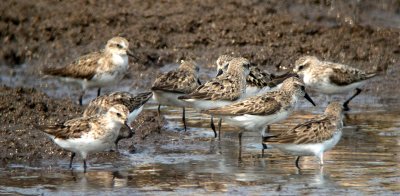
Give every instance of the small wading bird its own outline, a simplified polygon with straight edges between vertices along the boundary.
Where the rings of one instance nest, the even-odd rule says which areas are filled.
[[[231,104],[236,101],[240,100],[244,96],[246,88],[246,78],[249,73],[250,62],[244,58],[235,58],[229,61],[229,66],[226,72],[219,76],[211,80],[200,86],[192,92],[190,94],[178,97],[178,99],[182,100],[189,104],[194,108],[198,110],[205,110],[220,107]],[[218,137],[213,123],[211,120],[211,126],[213,129],[215,137]]]
[[[318,116],[303,123],[298,124],[298,125],[286,132],[284,132],[274,136],[267,136],[263,138],[263,144],[270,145],[286,153],[297,156],[295,164],[298,169],[300,169],[299,162],[301,156],[316,156],[319,160],[320,165],[323,165],[323,153],[328,150],[332,149],[340,140],[342,133],[343,124],[342,105],[337,102],[332,102],[327,107],[324,114]]]
[[[82,98],[87,88],[98,88],[98,97],[100,94],[102,87],[113,85],[121,80],[126,73],[128,66],[128,55],[133,56],[133,54],[129,49],[129,43],[125,38],[119,37],[115,37],[107,41],[104,51],[90,53],[79,58],[70,64],[66,66],[58,68],[51,67],[47,67],[42,70],[45,75],[49,75],[61,77],[64,81],[69,82],[77,83],[81,85],[82,91],[79,97],[79,104],[82,105]]]
[[[319,60],[317,57],[311,56],[303,56],[298,59],[295,63],[295,67],[293,71],[301,76],[306,86],[315,91],[318,92],[329,95],[334,94],[343,93],[355,90],[355,94],[345,101],[343,105],[345,111],[349,111],[348,103],[353,99],[362,92],[361,87],[365,84],[368,79],[372,78],[378,74],[376,73],[368,73],[352,67],[342,64]]]
[[[117,104],[121,104],[125,106],[129,109],[129,114],[127,118],[127,123],[132,129],[132,123],[141,112],[143,109],[145,103],[152,97],[152,93],[150,92],[139,93],[139,94],[135,96],[130,93],[126,92],[116,92],[109,94],[100,96],[91,101],[85,109],[82,117],[88,117],[93,116],[99,114],[103,114],[107,113],[110,108]],[[128,133],[126,135],[126,131],[120,131],[118,136],[115,142],[117,152],[118,150],[118,143],[121,139],[130,138],[133,136],[134,132],[131,131],[131,129],[128,129]]]
[[[304,84],[296,77],[291,77],[284,81],[281,88],[277,91],[269,92],[242,100],[227,106],[206,110],[202,112],[220,117],[229,124],[243,129],[239,133],[239,151],[241,148],[241,138],[244,131],[260,131],[262,136],[266,136],[267,132],[267,125],[278,122],[287,118],[293,111],[300,96],[303,96],[315,106],[315,104],[305,91]]]
[[[89,117],[82,117],[69,120],[62,124],[46,126],[38,126],[38,128],[48,135],[57,145],[64,149],[72,152],[69,167],[72,168],[72,163],[76,153],[80,154],[83,159],[84,172],[86,172],[87,164],[86,165],[87,155],[90,153],[103,151],[115,148],[115,142],[118,137],[120,128],[124,125],[130,128],[126,121],[129,111],[127,107],[118,103],[112,107],[104,114],[100,114]]]
[[[186,102],[178,99],[178,97],[191,93],[194,90],[201,84],[198,77],[199,67],[192,61],[182,61],[178,69],[159,75],[156,79],[151,89],[152,90],[154,99],[159,103],[158,109],[158,113],[160,116],[160,109],[161,105],[166,105],[178,107],[182,107],[182,119],[185,131],[186,131],[185,108],[189,106]]]
[[[291,77],[297,77],[297,74],[292,73],[288,72],[284,74],[276,76],[276,75],[260,70],[257,66],[251,66],[249,74],[246,79],[246,91],[244,97],[245,98],[263,94],[267,92],[274,91],[278,90],[282,85],[283,81]],[[229,65],[229,61],[235,58],[229,55],[222,55],[216,60],[217,70],[217,77],[223,73],[227,70]],[[221,117],[218,122],[219,132],[221,131]],[[212,123],[213,126],[213,122]]]

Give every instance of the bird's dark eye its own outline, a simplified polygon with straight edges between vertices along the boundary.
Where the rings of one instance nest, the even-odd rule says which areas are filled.
[[[124,47],[120,44],[117,44],[117,46],[120,50],[121,49]]]
[[[118,118],[119,117],[122,117],[122,114],[121,113],[117,113]]]
[[[302,70],[304,67],[304,65],[300,65],[302,66],[299,66],[298,70]]]

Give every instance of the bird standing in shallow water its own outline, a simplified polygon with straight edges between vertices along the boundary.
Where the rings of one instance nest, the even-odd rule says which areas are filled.
[[[126,92],[116,92],[109,94],[100,96],[91,101],[85,109],[82,117],[89,117],[94,115],[107,113],[110,108],[117,104],[121,104],[125,106],[129,109],[129,114],[127,118],[127,123],[132,129],[132,123],[141,112],[143,109],[144,105],[152,96],[151,92],[140,93],[135,96],[130,93]],[[134,133],[131,129],[128,129],[128,134],[122,131],[121,130],[115,142],[117,152],[118,150],[118,142],[122,139],[127,138],[131,138]]]
[[[72,152],[69,167],[72,168],[72,163],[76,153],[80,154],[83,159],[83,164],[84,170],[86,173],[87,163],[86,165],[87,155],[90,153],[103,151],[115,148],[115,142],[118,137],[120,128],[124,125],[130,128],[126,121],[129,113],[128,107],[118,104],[110,108],[105,114],[88,117],[83,117],[69,120],[64,123],[55,125],[38,127],[44,132],[59,146],[64,149]]]
[[[82,105],[83,96],[87,88],[98,88],[97,96],[99,97],[102,87],[113,85],[121,80],[126,73],[128,66],[128,55],[134,57],[132,52],[129,49],[129,43],[124,37],[115,37],[107,41],[104,51],[90,53],[79,58],[70,64],[61,68],[45,67],[42,71],[45,75],[49,75],[61,77],[64,81],[69,82],[77,83],[81,85],[82,91],[79,97],[79,104]]]
[[[239,100],[244,96],[246,89],[246,78],[249,73],[250,62],[244,58],[233,58],[229,63],[229,67],[226,72],[219,76],[211,80],[200,86],[192,92],[190,94],[178,97],[178,99],[183,100],[194,108],[198,110],[202,110],[220,107],[231,104]],[[214,127],[213,129],[215,137],[218,137]],[[212,122],[211,124],[212,128],[214,125]]]
[[[291,77],[284,81],[280,90],[266,93],[239,101],[230,105],[202,111],[205,113],[221,117],[225,121],[229,124],[243,129],[239,133],[239,148],[241,148],[241,138],[244,131],[261,131],[262,136],[266,136],[267,129],[266,131],[267,125],[286,119],[293,111],[300,96],[304,96],[308,100],[314,105],[314,103],[305,91],[304,84],[296,77]]]
[[[187,128],[186,126],[185,109],[189,105],[183,101],[178,99],[178,97],[191,93],[194,90],[201,84],[198,77],[199,67],[192,61],[181,61],[180,67],[176,70],[165,73],[158,76],[155,81],[151,89],[152,90],[154,99],[159,103],[158,110],[160,116],[160,109],[161,105],[167,105],[174,106],[182,108],[182,119],[185,132]]]
[[[343,116],[342,112],[343,108],[341,104],[337,102],[332,102],[327,107],[324,114],[318,116],[303,123],[301,123],[288,131],[274,136],[267,136],[263,138],[263,144],[270,145],[286,153],[297,156],[296,162],[296,167],[300,169],[299,162],[301,156],[316,156],[319,160],[320,165],[324,165],[323,156],[324,152],[333,148],[339,141],[342,135],[343,121]]]
[[[345,111],[349,111],[348,103],[353,99],[362,91],[360,87],[364,85],[368,79],[375,77],[378,73],[368,73],[358,69],[342,64],[319,60],[317,57],[311,56],[303,56],[298,59],[295,63],[295,68],[292,70],[300,76],[301,76],[306,86],[312,90],[328,95],[348,92],[354,90],[355,90],[355,94],[345,101],[343,105]]]

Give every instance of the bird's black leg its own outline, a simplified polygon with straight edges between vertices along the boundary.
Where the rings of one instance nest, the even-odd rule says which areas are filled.
[[[263,143],[262,144],[262,148],[263,146],[262,151],[262,157],[264,157],[264,152],[266,148],[267,150],[267,145]]]
[[[239,146],[241,149],[242,143],[242,136],[243,132],[241,132],[243,131],[239,132],[238,136],[239,142]]]
[[[84,91],[80,94],[79,99],[79,105],[82,106],[83,104],[83,100],[82,102],[83,98],[85,92]]]
[[[73,152],[71,154],[69,167],[71,170],[72,166],[73,160],[76,154],[77,153]]]
[[[217,133],[215,129],[215,126],[213,120],[213,116],[211,115],[210,125],[214,133],[215,139],[217,137]]]
[[[241,162],[242,158],[241,160],[242,148],[242,136],[243,132],[241,130],[238,135],[239,143],[239,154],[238,152],[239,160],[238,158],[239,162]]]
[[[182,119],[184,127],[185,133],[187,130],[187,129],[185,117],[185,107],[183,107],[182,110]]]
[[[97,97],[100,96],[101,92],[101,88],[98,88],[97,95]]]
[[[349,111],[350,109],[348,106],[349,102],[362,92],[362,90],[360,88],[356,88],[356,91],[354,95],[350,97],[347,101],[345,101],[343,105],[344,111]]]
[[[299,164],[300,156],[297,156],[295,163],[297,168],[300,170],[301,168],[300,169]]]
[[[84,173],[86,173],[87,166],[86,161],[86,159],[83,159],[83,160]]]
[[[218,136],[220,142],[221,139],[221,130],[222,118],[220,118],[218,122]]]
[[[161,105],[159,103],[158,108],[157,112],[158,110],[158,116],[162,115],[161,114]]]

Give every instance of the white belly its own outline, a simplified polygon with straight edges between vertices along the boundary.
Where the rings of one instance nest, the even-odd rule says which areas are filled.
[[[221,116],[225,122],[234,126],[250,131],[258,131],[262,134],[261,132],[265,126],[278,122],[282,120],[286,119],[291,112],[287,111],[284,111],[271,115],[264,116],[260,115],[247,115],[247,114],[239,116]]]
[[[321,143],[309,144],[270,144],[274,147],[277,148],[283,152],[293,155],[298,156],[313,156],[311,155],[317,156],[322,153],[333,148],[339,141],[343,132],[339,131],[332,138]]]
[[[221,100],[210,100],[192,99],[185,99],[186,103],[192,107],[198,110],[206,110],[221,107],[232,104],[233,103],[235,103],[231,101]]]
[[[328,78],[313,78],[307,75],[303,78],[306,85],[308,87],[315,91],[326,94],[339,94],[348,92],[353,90],[364,85],[366,81],[362,81],[350,84],[351,85],[339,86],[334,84],[330,82]]]
[[[65,149],[79,154],[83,157],[86,158],[87,154],[90,153],[95,152],[99,152],[107,150],[114,148],[114,143],[118,136],[119,132],[115,132],[111,134],[106,138],[102,139],[96,139],[88,137],[79,138],[75,138],[66,140],[60,139],[53,139],[56,144]]]

